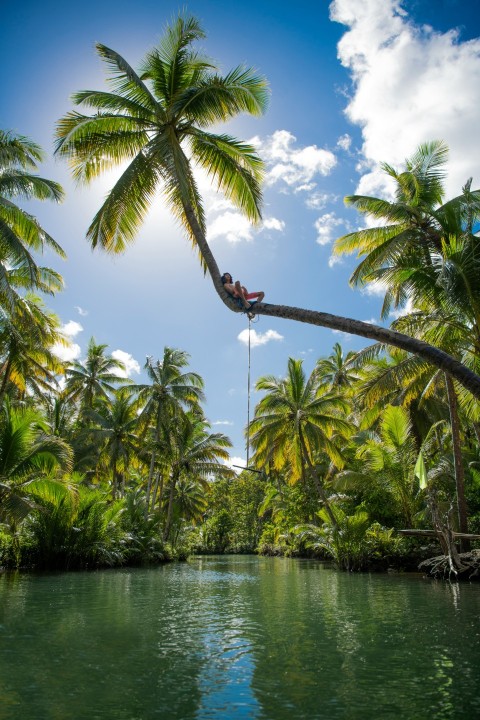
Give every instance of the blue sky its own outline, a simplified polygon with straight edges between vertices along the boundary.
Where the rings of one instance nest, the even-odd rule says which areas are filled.
[[[61,206],[33,203],[28,208],[69,254],[66,263],[48,254],[43,262],[62,272],[67,288],[46,304],[58,314],[72,342],[71,355],[81,359],[91,335],[128,363],[130,377],[139,382],[146,356],[161,358],[165,344],[188,351],[192,369],[204,376],[207,397],[206,412],[214,430],[227,433],[235,444],[232,453],[239,463],[245,456],[243,432],[247,415],[247,320],[223,306],[186,240],[158,198],[134,246],[115,259],[90,249],[84,238],[89,223],[114,178],[114,174],[86,188],[75,188],[65,164],[52,158],[54,123],[72,107],[68,97],[77,90],[104,88],[105,71],[93,48],[97,41],[114,48],[135,67],[147,51],[156,44],[166,23],[184,7],[202,21],[208,36],[202,46],[226,71],[242,62],[255,67],[270,80],[271,98],[268,112],[261,119],[239,117],[226,128],[230,134],[255,142],[267,165],[263,225],[254,229],[203,183],[211,246],[221,269],[242,280],[250,290],[263,289],[268,302],[304,307],[378,323],[381,302],[378,292],[353,290],[348,285],[355,258],[332,259],[331,240],[366,222],[343,204],[343,196],[355,192],[388,196],[389,189],[377,167],[382,160],[398,166],[424,141],[443,138],[450,147],[448,196],[455,196],[470,176],[479,187],[480,53],[480,0],[324,0],[292,2],[260,0],[231,3],[202,0],[181,4],[168,0],[65,3],[56,0],[20,3],[3,0],[0,52],[3,103],[1,126],[33,138],[48,153],[39,173],[60,182],[68,193]],[[252,383],[263,374],[284,375],[288,357],[303,358],[306,372],[340,340],[346,351],[364,346],[364,340],[288,321],[262,318],[252,326]],[[251,408],[260,398],[252,391]]]

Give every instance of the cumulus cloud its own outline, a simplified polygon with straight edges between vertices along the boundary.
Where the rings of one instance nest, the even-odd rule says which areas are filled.
[[[283,231],[285,228],[285,222],[274,217],[266,218],[263,222],[263,228],[272,230]]]
[[[266,184],[271,186],[276,185],[281,192],[307,194],[306,203],[310,208],[319,209],[326,205],[333,197],[317,191],[316,179],[320,176],[325,176],[329,174],[337,162],[335,154],[328,150],[320,148],[315,145],[299,146],[294,135],[286,130],[278,130],[265,138],[253,137],[249,141],[261,154],[266,166]],[[221,238],[230,243],[252,242],[258,233],[267,230],[284,232],[286,222],[276,217],[265,218],[261,224],[255,227],[235,207],[229,200],[220,197],[214,189],[211,180],[202,169],[197,168],[196,176],[199,187],[204,198],[207,215],[208,239],[214,241]]]
[[[79,358],[81,353],[80,345],[71,342],[65,346],[61,344],[57,343],[52,346],[51,350],[58,358],[64,362],[71,362]]]
[[[362,128],[363,143],[362,152],[373,174],[368,178],[362,178],[361,187],[378,187],[379,180],[376,168],[381,160],[398,167],[423,142],[438,139],[444,140],[451,150],[446,186],[448,198],[457,195],[465,182],[471,175],[478,186],[478,162],[472,150],[477,145],[478,125],[478,109],[480,105],[480,38],[462,42],[458,30],[441,33],[428,26],[415,25],[404,10],[401,0],[334,0],[330,6],[331,19],[349,27],[338,44],[338,55],[341,62],[352,73],[353,93],[345,112],[349,120]]]
[[[69,321],[60,328],[60,334],[64,336],[65,340],[65,343],[55,343],[51,349],[54,354],[64,362],[71,362],[80,357],[81,351],[80,345],[71,341],[79,333],[83,331],[83,328],[81,324],[75,321]]]
[[[69,338],[75,337],[79,333],[83,331],[83,326],[79,323],[75,321],[70,321],[61,327],[61,333]]]
[[[225,238],[229,243],[236,243],[242,241],[252,242],[253,238],[253,227],[248,219],[239,212],[229,210],[216,217],[208,227],[208,236],[209,240],[214,240],[221,237]]]
[[[341,225],[344,221],[336,216],[332,211],[323,215],[316,220],[314,224],[317,234],[316,242],[320,245],[327,245],[334,239],[334,231],[337,226]]]
[[[233,426],[234,424],[232,421],[228,420],[217,420],[219,421],[211,422],[212,426]]]
[[[226,239],[228,243],[248,242],[252,242],[256,234],[265,230],[272,230],[282,232],[285,227],[285,222],[275,217],[266,218],[261,225],[254,227],[246,217],[232,207],[234,206],[223,203],[214,207],[210,208],[210,217],[214,214],[215,210],[219,207],[223,208],[227,207],[231,208],[213,218],[208,224],[208,236],[209,240],[214,240],[220,238]]]
[[[266,183],[272,185],[279,182],[294,191],[303,186],[307,185],[318,175],[325,176],[329,174],[337,162],[335,155],[331,152],[313,145],[301,147],[295,147],[296,137],[287,130],[278,130],[261,143],[261,154],[267,165]]]
[[[112,357],[117,360],[121,361],[125,365],[125,370],[115,369],[111,372],[119,377],[125,378],[130,377],[132,373],[140,374],[140,365],[133,357],[130,353],[118,349],[112,352]]]
[[[282,341],[284,337],[274,330],[270,329],[263,333],[259,333],[254,329],[250,329],[250,342],[251,348],[257,347],[268,343],[272,341]],[[238,336],[238,340],[248,346],[249,338],[249,330],[244,328]]]

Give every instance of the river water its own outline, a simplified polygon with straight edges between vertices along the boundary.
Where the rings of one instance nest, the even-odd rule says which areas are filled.
[[[346,574],[329,569],[314,561],[242,556],[214,556],[153,568],[37,575],[9,574],[0,575],[0,720],[122,720],[234,718],[285,720],[358,720],[444,720],[480,718],[480,584],[457,586],[423,579],[419,576]]]

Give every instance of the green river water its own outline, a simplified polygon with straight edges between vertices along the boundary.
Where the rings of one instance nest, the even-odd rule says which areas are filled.
[[[242,556],[214,556],[148,569],[129,569],[53,574],[0,574],[0,720],[104,720],[181,720],[211,718],[370,720],[393,718],[400,720],[480,719],[480,585],[454,585],[426,580],[419,576],[346,574],[331,570],[314,561]]]

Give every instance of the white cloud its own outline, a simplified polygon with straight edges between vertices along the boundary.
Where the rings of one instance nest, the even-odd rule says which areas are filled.
[[[305,146],[301,148],[292,147],[296,141],[295,135],[286,130],[277,130],[261,144],[262,157],[267,165],[266,184],[273,184],[281,182],[294,191],[310,183],[316,175],[326,176],[331,172],[337,161],[335,156],[332,152],[319,148],[315,145]]]
[[[79,345],[75,343],[70,342],[67,346],[57,343],[52,346],[51,350],[58,358],[64,362],[70,362],[79,358],[81,353],[81,349]]]
[[[285,228],[285,222],[276,218],[272,217],[270,218],[266,218],[263,222],[263,228],[270,229],[279,231],[283,231]]]
[[[317,232],[317,237],[316,242],[320,245],[327,245],[333,240],[334,230],[336,226],[342,225],[344,221],[336,216],[335,213],[331,212],[323,215],[315,221],[314,226]]]
[[[471,149],[477,146],[478,124],[478,109],[480,105],[480,38],[462,43],[456,30],[440,33],[427,26],[415,26],[403,9],[401,0],[334,0],[330,6],[331,19],[350,27],[338,44],[339,59],[351,72],[355,90],[345,112],[351,121],[362,128],[363,142],[362,151],[372,170],[383,160],[397,167],[423,142],[438,139],[444,140],[451,150],[446,185],[447,197],[457,196],[468,177],[473,176],[475,187],[479,181],[477,156]],[[361,180],[361,186],[377,184],[377,177]]]
[[[227,420],[217,420],[219,421],[211,422],[212,426],[232,426],[234,425],[233,421]]]
[[[84,309],[79,306],[74,306],[74,309],[76,309],[79,315],[83,317],[88,315],[88,311]]]
[[[352,139],[349,134],[344,134],[339,138],[337,142],[337,146],[341,148],[343,150],[347,151],[351,148]]]
[[[229,243],[236,243],[242,241],[252,242],[253,238],[253,227],[248,219],[239,212],[235,211],[227,211],[222,214],[217,216],[208,227],[208,239],[213,240],[217,238],[224,237]]]
[[[255,137],[248,141],[258,149],[266,165],[266,185],[278,184],[280,192],[305,192],[310,194],[306,201],[311,208],[320,209],[332,198],[316,191],[315,177],[329,175],[337,161],[335,155],[331,152],[313,145],[296,147],[296,137],[287,130],[279,130],[264,139]],[[220,197],[214,189],[210,177],[200,168],[196,168],[196,179],[204,199],[207,213],[208,239],[212,241],[221,238],[230,243],[252,242],[257,233],[267,230],[284,231],[286,222],[276,217],[265,218],[262,224],[256,227],[228,200]]]
[[[232,204],[222,203],[210,208],[210,216],[220,207],[223,208],[227,207],[231,208],[213,218],[208,225],[208,239],[213,240],[220,238],[224,238],[230,243],[236,243],[244,241],[248,242],[252,242],[256,234],[265,230],[273,230],[281,232],[285,229],[285,222],[274,217],[266,218],[259,227],[253,226],[247,218],[239,212],[233,209]]]
[[[74,337],[80,332],[84,329],[82,325],[75,321],[70,321],[61,327],[61,333],[69,338]]]
[[[282,341],[284,337],[274,330],[270,329],[263,333],[257,333],[255,329],[250,329],[250,344],[252,348],[264,345],[271,341]],[[249,338],[249,329],[243,329],[238,336],[238,340],[248,346]]]
[[[119,360],[125,365],[125,371],[118,369],[113,370],[112,372],[119,377],[124,377],[122,378],[130,377],[132,373],[140,374],[140,366],[138,362],[134,359],[130,353],[117,349],[111,354],[114,359]]]
[[[69,322],[60,327],[60,334],[64,336],[67,344],[56,343],[52,346],[51,350],[58,358],[64,362],[70,362],[80,357],[81,349],[79,345],[71,341],[71,339],[84,330],[81,324],[75,321],[69,321]]]
[[[294,194],[296,194],[300,192],[308,192],[313,191],[317,187],[315,182],[311,182],[309,183],[305,183],[297,186],[294,190]]]
[[[319,210],[325,207],[328,203],[336,200],[335,196],[331,194],[319,192],[314,192],[306,198],[305,203],[308,208],[313,209]]]

